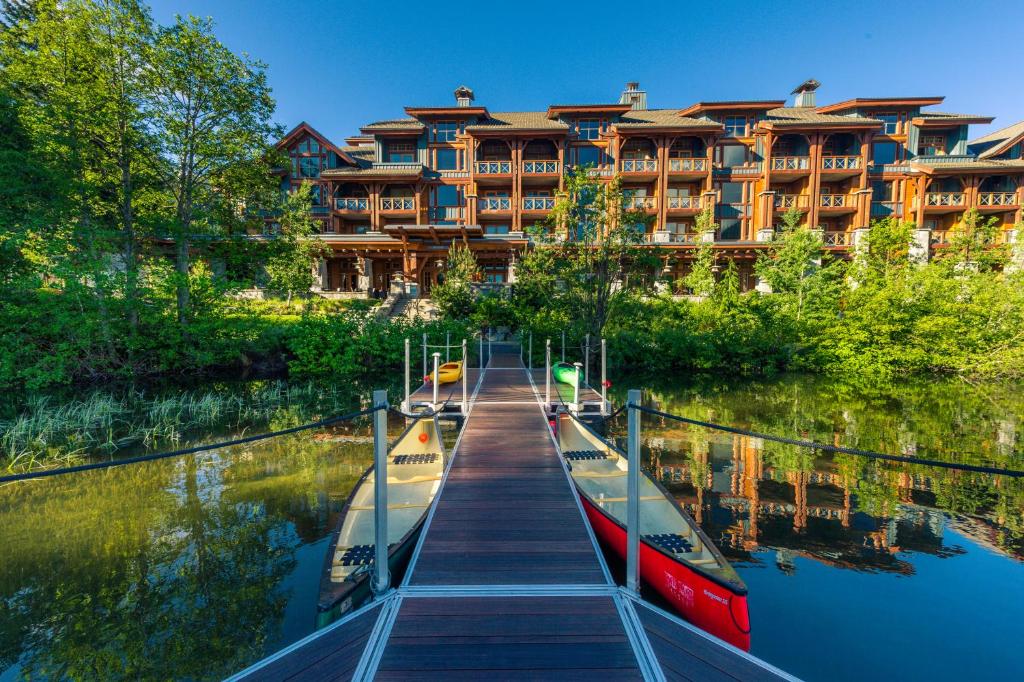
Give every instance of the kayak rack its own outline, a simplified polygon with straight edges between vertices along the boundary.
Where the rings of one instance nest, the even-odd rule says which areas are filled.
[[[376,566],[382,552],[375,551],[373,600],[339,620],[236,674],[231,680],[376,679],[555,679],[576,678],[792,680],[796,678],[644,601],[633,579],[624,588],[615,584],[571,479],[567,464],[547,418],[552,404],[531,367],[523,362],[522,349],[488,340],[487,363],[466,373],[454,396],[474,385],[464,407],[466,416],[400,584]],[[375,543],[383,546],[387,515],[375,514]],[[378,435],[375,439],[375,461],[386,467],[387,443]],[[407,396],[406,407],[416,407],[422,387]],[[375,508],[385,509],[387,490],[379,490]],[[386,405],[385,394],[375,392],[374,405]],[[636,463],[636,450],[631,447],[630,460]]]

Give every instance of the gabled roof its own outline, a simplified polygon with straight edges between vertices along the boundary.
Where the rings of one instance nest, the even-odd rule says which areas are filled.
[[[1024,141],[1024,120],[1014,124],[985,135],[969,142],[968,147],[973,151],[978,154],[979,158],[988,159],[1003,153],[1015,144]]]
[[[302,121],[284,136],[275,146],[278,149],[284,149],[291,145],[295,140],[304,135],[308,135],[314,137],[322,147],[324,147],[333,152],[348,163],[355,165],[356,161],[306,122]]]
[[[550,119],[555,119],[564,114],[607,114],[620,115],[624,114],[632,109],[632,104],[613,103],[608,104],[570,104],[550,105],[547,110],[547,117]]]
[[[487,132],[539,130],[544,131],[568,131],[568,125],[559,121],[550,119],[545,112],[492,112],[488,118],[466,126],[467,132]]]
[[[619,120],[611,125],[615,128],[621,130],[679,130],[717,132],[724,130],[723,124],[705,119],[680,116],[676,109],[654,109],[650,110],[633,110],[621,116]]]
[[[783,129],[826,128],[878,128],[882,126],[882,121],[864,117],[845,116],[832,114],[823,114],[814,109],[807,107],[781,107],[767,111],[765,118],[758,122],[758,127],[770,130]]]
[[[731,111],[765,111],[784,106],[786,100],[744,100],[738,101],[699,102],[677,112],[681,116],[687,117],[696,114]]]
[[[888,98],[856,98],[816,108],[818,113],[832,113],[848,111],[860,108],[876,108],[880,107],[909,108],[941,104],[944,100],[944,96],[935,96],[931,97],[910,97]]]

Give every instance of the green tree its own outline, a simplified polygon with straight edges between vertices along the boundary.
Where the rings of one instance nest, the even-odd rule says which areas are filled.
[[[715,275],[717,258],[713,246],[713,242],[705,240],[703,235],[708,232],[717,232],[718,226],[714,221],[714,215],[712,207],[705,207],[697,216],[695,222],[695,233],[698,240],[698,246],[688,274],[683,278],[682,282],[695,296],[708,297],[714,292],[716,281]]]
[[[791,209],[782,216],[782,230],[776,234],[767,251],[760,255],[755,264],[755,273],[771,287],[773,292],[792,294],[795,298],[795,317],[799,321],[803,315],[805,300],[812,279],[822,266],[825,255],[820,235],[805,227],[801,227],[802,213],[796,209]]]
[[[265,270],[268,278],[268,288],[285,293],[289,304],[293,295],[308,295],[314,283],[313,265],[326,251],[325,247],[315,236],[318,224],[310,215],[310,186],[304,183],[299,190],[286,196],[279,220],[279,229],[270,238]]]
[[[454,319],[467,319],[474,310],[474,295],[472,284],[479,279],[480,272],[474,255],[468,247],[453,241],[449,248],[443,275],[443,280],[431,290],[431,296],[444,316]]]
[[[1010,246],[999,242],[1001,228],[999,218],[995,216],[982,217],[976,208],[972,208],[965,212],[962,218],[949,233],[948,245],[939,256],[939,260],[957,270],[969,268],[984,272],[1002,268],[1010,261]]]

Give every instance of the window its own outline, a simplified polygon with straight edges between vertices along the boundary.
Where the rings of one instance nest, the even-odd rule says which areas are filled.
[[[506,280],[506,268],[503,266],[489,266],[491,265],[483,267],[484,281],[491,283],[504,283]]]
[[[897,144],[892,142],[877,142],[872,144],[872,161],[873,165],[893,164],[897,162]]]
[[[299,177],[306,178],[318,178],[320,173],[320,156],[313,156],[311,157],[298,157]]]
[[[435,149],[435,161],[434,168],[437,170],[459,170],[461,165],[461,153],[459,150],[447,148]]]
[[[574,148],[576,160],[574,164],[582,166],[592,165],[593,166],[600,166],[605,164],[605,154],[601,148],[593,145],[585,145]]]
[[[899,119],[897,113],[881,113],[871,116],[884,122],[882,133],[890,135],[894,135],[897,134],[898,128],[898,123]]]
[[[669,197],[690,197],[690,189],[686,187],[668,187],[665,194]]]
[[[363,224],[357,224],[352,226],[352,234],[366,234],[369,230],[369,225]]]
[[[410,163],[414,161],[415,151],[415,145],[410,142],[391,142],[387,144],[387,154],[386,161],[393,163]]]
[[[484,234],[493,235],[506,235],[510,233],[510,226],[506,224],[489,224],[484,226]]]
[[[1021,158],[1022,154],[1022,149],[1024,149],[1024,143],[1017,143],[1008,150],[1006,158],[1014,160]]]
[[[720,156],[720,162],[722,167],[727,168],[731,168],[744,166],[747,161],[747,147],[744,145],[722,145],[718,147]]]
[[[893,194],[893,183],[885,181],[876,181],[871,183],[872,189],[872,201],[891,201]]]
[[[462,131],[462,123],[453,121],[436,121],[433,127],[433,141],[438,142],[452,142],[456,140],[456,135]]]
[[[725,182],[720,184],[721,192],[720,202],[724,204],[738,204],[743,203],[743,183],[735,182]]]
[[[598,139],[601,131],[604,127],[604,121],[597,119],[582,119],[577,122],[577,132],[580,139],[591,140]]]
[[[738,218],[722,218],[720,221],[720,232],[719,239],[724,241],[731,240],[735,241],[740,239],[741,231],[741,220]]]
[[[665,224],[665,230],[673,234],[684,234],[688,232],[690,228],[688,223],[680,222],[669,222]]]
[[[727,116],[724,121],[725,131],[725,136],[730,137],[744,137],[747,133],[747,118],[744,116]]]
[[[433,205],[437,207],[453,207],[462,205],[462,190],[461,186],[453,185],[438,185],[432,189],[433,201]]]
[[[919,140],[918,155],[934,155],[945,154],[946,148],[946,139],[944,135],[922,135]]]
[[[319,185],[312,185],[310,189],[310,193],[311,203],[314,206],[323,206],[321,188]]]

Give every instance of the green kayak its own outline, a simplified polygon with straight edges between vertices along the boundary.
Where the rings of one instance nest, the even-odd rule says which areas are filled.
[[[555,381],[575,387],[581,379],[581,373],[574,365],[563,362],[557,362],[552,367],[552,374]]]

